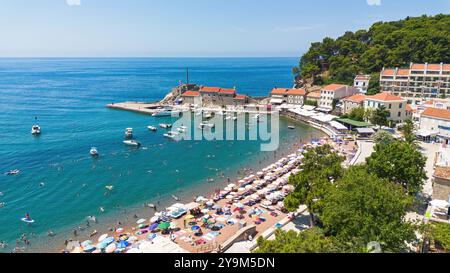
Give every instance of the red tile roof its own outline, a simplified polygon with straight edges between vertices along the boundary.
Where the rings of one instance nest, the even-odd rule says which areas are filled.
[[[320,98],[321,96],[320,91],[313,91],[315,92],[311,92],[307,94],[307,98]]]
[[[370,76],[368,75],[358,75],[355,77],[355,81],[366,81],[370,80]]]
[[[307,92],[303,89],[288,89],[286,93],[289,95],[305,95],[306,93]]]
[[[285,95],[287,90],[286,88],[274,88],[271,92],[271,94],[278,95]]]
[[[414,70],[425,70],[425,64],[412,64],[411,69]]]
[[[248,97],[245,95],[239,94],[235,94],[237,95],[233,98],[236,100],[244,100]]]
[[[340,84],[331,84],[329,85],[328,85],[323,88],[322,89],[322,90],[329,91],[335,91],[344,87],[346,87],[346,85]]]
[[[236,90],[234,89],[221,89],[220,88],[219,93],[228,94],[235,94],[236,92]]]
[[[423,113],[422,111],[422,116],[432,117],[437,118],[443,119],[450,120],[450,110],[434,108],[428,107]]]
[[[186,92],[182,94],[182,96],[187,97],[196,97],[200,96],[200,93],[196,91],[186,91]]]
[[[395,72],[395,70],[393,69],[385,69],[382,71],[382,75],[385,76],[393,76]]]
[[[200,92],[219,92],[221,88],[217,87],[211,87],[203,86],[200,88]]]
[[[408,69],[398,69],[397,74],[397,76],[408,76],[410,74],[410,70]]]
[[[383,92],[375,95],[369,96],[367,96],[367,99],[369,99],[381,101],[401,101],[405,100],[400,97],[395,95],[394,95],[389,92]]]
[[[406,111],[411,112],[415,112],[417,111],[413,108],[412,107],[410,104],[407,104],[406,107]]]
[[[355,94],[355,95],[348,97],[342,100],[346,101],[355,102],[359,103],[364,101],[366,98],[366,96],[362,94]]]
[[[443,70],[448,71],[450,71],[450,64],[444,64],[443,66]]]
[[[439,64],[428,64],[428,65],[427,69],[430,70],[435,70],[439,71],[441,69],[441,65]]]

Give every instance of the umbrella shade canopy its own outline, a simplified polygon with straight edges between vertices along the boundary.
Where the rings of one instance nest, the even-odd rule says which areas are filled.
[[[95,246],[89,245],[83,248],[84,250],[84,252],[91,252],[95,250],[97,248],[93,247]]]
[[[151,218],[150,221],[151,223],[155,223],[159,221],[159,217],[157,216],[155,216]]]
[[[116,228],[116,233],[120,233],[119,234],[123,232],[125,230],[122,228],[118,228],[117,230]]]
[[[168,222],[163,222],[159,224],[158,227],[159,229],[164,230],[168,229],[170,227],[170,223]]]
[[[228,187],[233,188],[237,186],[234,184],[229,184]]]
[[[190,220],[196,218],[192,215],[188,215],[184,218],[187,220]]]
[[[117,248],[115,244],[111,244],[107,246],[105,250],[106,253],[113,253]]]
[[[113,237],[108,237],[101,242],[104,243],[108,245],[114,242],[115,240],[115,238]]]
[[[146,222],[146,219],[140,219],[136,222],[139,226],[139,224],[142,224]]]
[[[193,226],[192,229],[194,231],[198,230],[201,228],[198,226]]]
[[[213,208],[214,209],[216,210],[221,209],[221,206],[219,205],[214,205]]]
[[[158,228],[158,224],[156,223],[152,224],[149,228],[149,230],[153,230],[152,231]]]
[[[126,241],[119,241],[121,242],[117,243],[116,247],[120,249],[122,249],[128,247],[130,244]]]
[[[100,236],[98,240],[98,242],[102,242],[103,241],[107,238],[108,238],[108,234],[104,234]]]
[[[202,213],[205,214],[209,212],[209,209],[205,209],[201,210]]]
[[[103,242],[100,243],[99,242],[96,246],[97,249],[104,249],[109,245]]]
[[[214,206],[215,203],[213,201],[209,201],[205,204],[208,206]]]
[[[87,248],[85,247],[90,246],[94,243],[92,241],[88,240],[87,240],[83,242],[82,241],[81,245],[83,248]]]
[[[241,203],[238,203],[234,204],[237,208],[244,208],[245,206]]]

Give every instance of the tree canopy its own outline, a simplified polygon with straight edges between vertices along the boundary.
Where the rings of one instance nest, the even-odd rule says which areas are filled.
[[[418,151],[414,145],[403,141],[394,141],[384,145],[379,144],[375,146],[375,151],[371,156],[366,159],[368,170],[374,174],[381,178],[385,178],[404,187],[406,191],[412,195],[419,193],[421,191],[427,176],[424,168],[426,163],[426,158]]]
[[[310,49],[301,58],[299,66],[301,75],[305,78],[313,78],[320,79],[319,75],[326,71],[328,76],[325,81],[351,84],[356,74],[362,73],[372,75],[372,81],[369,87],[369,94],[377,93],[379,74],[383,67],[398,67],[407,66],[412,62],[422,63],[427,62],[431,63],[450,62],[450,15],[439,14],[434,16],[408,17],[404,20],[389,22],[378,22],[374,24],[367,30],[349,31],[337,39],[324,38],[322,42],[312,42]]]
[[[395,252],[404,251],[407,247],[405,242],[411,242],[415,240],[414,228],[409,222],[403,221],[403,217],[406,215],[407,209],[412,203],[412,198],[407,196],[399,185],[390,182],[386,179],[380,178],[373,174],[368,173],[365,166],[353,166],[348,169],[338,183],[323,200],[323,212],[320,217],[326,231],[338,239],[344,245],[348,245],[351,251],[362,252],[367,251],[367,245],[371,242],[379,242],[384,252]]]

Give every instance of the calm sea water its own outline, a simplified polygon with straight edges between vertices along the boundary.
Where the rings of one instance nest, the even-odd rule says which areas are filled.
[[[239,168],[257,168],[274,158],[273,153],[260,153],[260,141],[194,141],[168,142],[160,133],[150,133],[145,126],[165,122],[174,122],[169,118],[155,118],[138,114],[107,109],[107,103],[131,100],[146,101],[158,100],[185,78],[185,67],[190,67],[190,81],[201,84],[237,88],[238,92],[255,96],[264,96],[275,86],[292,86],[291,68],[298,60],[294,58],[240,58],[236,59],[0,59],[0,173],[19,168],[22,172],[16,176],[0,175],[0,202],[6,202],[6,207],[0,208],[0,241],[6,241],[9,247],[0,251],[11,251],[20,235],[25,233],[32,242],[27,251],[50,249],[61,246],[63,239],[69,236],[74,227],[85,226],[87,216],[94,215],[99,218],[101,224],[86,229],[87,234],[94,229],[100,229],[124,217],[124,209],[131,211],[142,207],[145,202],[169,201],[172,194],[183,196],[206,191],[222,185],[226,177],[238,177]],[[318,131],[299,124],[296,130],[286,130],[290,121],[282,120],[280,131],[283,149],[288,149],[294,140],[319,135]],[[129,149],[122,144],[124,130],[133,126],[136,138],[142,142],[144,149]],[[43,131],[41,136],[33,137],[29,132],[36,116]],[[19,220],[28,212],[37,221],[29,227]],[[89,151],[92,146],[97,146],[101,154],[99,159],[90,158]],[[58,235],[52,239],[45,235],[49,229]],[[113,185],[115,190],[108,192],[104,189],[108,185]],[[139,211],[146,217],[150,216],[150,211]],[[215,178],[215,183],[205,183],[208,178]],[[100,213],[99,207],[105,208],[105,213]]]

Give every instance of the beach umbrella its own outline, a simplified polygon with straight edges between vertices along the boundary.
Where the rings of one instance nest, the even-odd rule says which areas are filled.
[[[201,213],[206,214],[209,212],[209,209],[205,209],[201,210]]]
[[[136,222],[139,226],[139,224],[142,224],[146,222],[146,219],[140,219]]]
[[[171,222],[170,225],[170,229],[176,229],[177,227],[177,223],[175,222]]]
[[[194,231],[200,230],[200,227],[198,226],[192,226],[191,230],[192,229]]]
[[[228,195],[227,194],[226,199],[233,199],[234,198],[233,195]]]
[[[84,252],[89,253],[93,252],[96,248],[94,246],[90,245],[87,246],[83,248],[84,250]]]
[[[105,248],[105,252],[108,253],[113,253],[117,248],[115,244],[111,244],[109,245]]]
[[[156,223],[152,224],[149,228],[149,230],[153,231],[154,230],[158,228],[158,224]]]
[[[98,249],[104,249],[109,245],[103,242],[101,242],[97,244],[96,247]]]
[[[246,191],[246,189],[241,187],[241,188],[238,189],[238,192],[242,192],[241,193]]]
[[[196,200],[197,203],[205,202],[209,200],[202,196],[199,196]]]
[[[185,220],[190,220],[196,218],[192,215],[187,215],[185,218]]]
[[[98,242],[101,242],[105,240],[108,236],[108,234],[104,234],[99,237]]]
[[[236,186],[236,185],[232,183],[227,186],[231,188],[237,187]]]
[[[209,201],[205,204],[208,206],[214,206],[215,203],[213,201]]]
[[[159,217],[157,216],[155,216],[151,218],[150,221],[151,223],[155,223],[159,221]]]
[[[272,204],[272,202],[267,200],[265,202],[264,200],[262,204],[266,206],[271,206]]]
[[[237,208],[244,208],[245,206],[241,203],[238,203],[234,204]]]
[[[251,185],[247,185],[246,187],[245,185],[245,190],[249,190],[253,188]]]
[[[158,227],[158,228],[162,230],[166,230],[170,227],[170,223],[168,222],[163,222],[159,224]]]
[[[244,180],[239,180],[238,183],[241,184],[247,182]]]
[[[87,247],[92,245],[94,243],[92,241],[88,240],[87,240],[83,242],[82,241],[81,246],[85,249]]]
[[[149,226],[145,224],[141,224],[137,227],[140,229],[144,229],[149,227]]]
[[[216,206],[215,204],[212,208],[215,210],[216,210],[223,208],[221,206],[217,204]]]
[[[134,236],[132,236],[129,238],[128,239],[127,241],[130,243],[133,243],[137,241],[138,239],[138,238]]]
[[[121,233],[125,230],[122,228],[118,228],[117,230],[116,228],[116,233],[120,234]]]
[[[154,233],[152,233],[148,235],[147,238],[151,240],[157,237],[158,236]]]
[[[232,190],[234,189],[230,187],[227,187],[223,189],[227,192],[233,191]]]
[[[113,237],[108,237],[101,242],[104,243],[108,245],[109,245],[115,241],[115,238]]]
[[[116,247],[119,249],[123,249],[129,246],[130,244],[126,241],[120,241],[120,242],[116,244]]]

